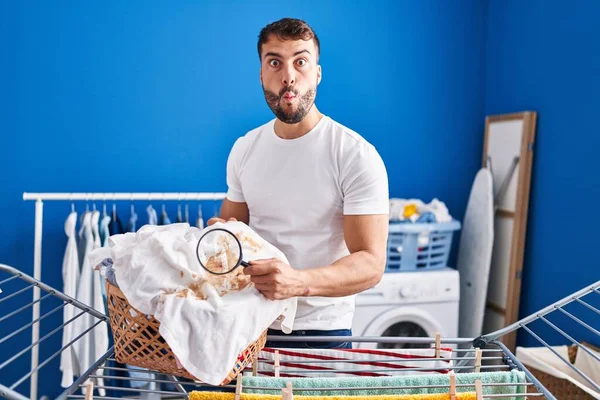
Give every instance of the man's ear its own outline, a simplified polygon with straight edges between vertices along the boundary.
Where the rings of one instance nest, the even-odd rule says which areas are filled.
[[[318,65],[317,78],[317,85],[319,85],[321,81],[322,77],[322,70],[321,65]]]
[[[262,86],[262,67],[259,71],[259,76],[261,84]]]

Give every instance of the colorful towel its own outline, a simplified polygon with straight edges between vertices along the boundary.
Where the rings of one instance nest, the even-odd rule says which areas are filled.
[[[352,395],[356,396],[424,394],[443,394],[449,392],[449,374],[430,374],[426,375],[405,375],[389,377],[381,377],[297,378],[243,377],[243,393],[272,394],[272,390],[255,389],[252,387],[261,388],[271,388],[280,389],[284,388],[287,382],[291,382],[294,389],[294,395],[319,396],[345,396]],[[457,385],[465,384],[472,385],[478,379],[482,381],[484,394],[518,394],[525,393],[526,389],[522,384],[526,383],[525,373],[514,370],[509,372],[460,373],[455,375]],[[466,392],[475,390],[473,385],[469,387],[457,387],[457,392]],[[341,388],[336,390],[301,390],[303,388],[309,389],[323,388],[332,389]],[[385,389],[381,387],[402,387],[405,389]],[[441,386],[437,388],[423,388],[423,386]],[[501,384],[506,384],[499,386],[485,386],[489,384]]]
[[[396,395],[374,396],[327,396],[325,400],[449,400],[449,394],[427,394],[423,395],[418,394],[416,395]],[[209,392],[191,392],[189,396],[189,400],[233,400],[235,397],[235,393]],[[255,394],[248,394],[242,393],[239,400],[281,400],[281,394],[277,395]],[[476,395],[472,391],[465,393],[457,393],[456,400],[476,400]],[[323,400],[324,396],[298,396],[294,395],[294,400]]]

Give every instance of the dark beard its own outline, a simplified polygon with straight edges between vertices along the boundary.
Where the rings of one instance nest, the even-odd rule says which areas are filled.
[[[263,85],[263,91],[268,105],[278,119],[287,124],[297,124],[303,120],[310,110],[314,102],[316,95],[316,87],[310,89],[303,95],[299,96],[297,91],[289,87],[285,87],[280,90],[279,95],[273,92],[265,89]],[[281,106],[281,102],[283,95],[288,92],[293,93],[298,100],[298,108],[293,113],[286,113]]]

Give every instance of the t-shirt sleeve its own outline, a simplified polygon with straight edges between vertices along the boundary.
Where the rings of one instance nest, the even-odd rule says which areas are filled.
[[[240,162],[242,158],[244,150],[243,149],[243,138],[238,138],[231,149],[227,162],[226,173],[226,180],[228,188],[226,196],[228,200],[235,202],[246,202],[243,193],[239,174],[240,170]]]
[[[347,161],[342,171],[341,180],[341,185],[344,198],[343,211],[344,215],[389,214],[389,198],[388,177],[385,165],[382,159],[375,148],[371,145],[362,142],[354,154]]]

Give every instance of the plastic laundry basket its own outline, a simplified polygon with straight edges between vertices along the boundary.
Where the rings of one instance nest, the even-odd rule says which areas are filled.
[[[387,254],[386,272],[400,272],[437,269],[446,267],[451,247],[454,231],[459,230],[461,226],[458,221],[454,220],[446,223],[405,223],[390,221]]]

